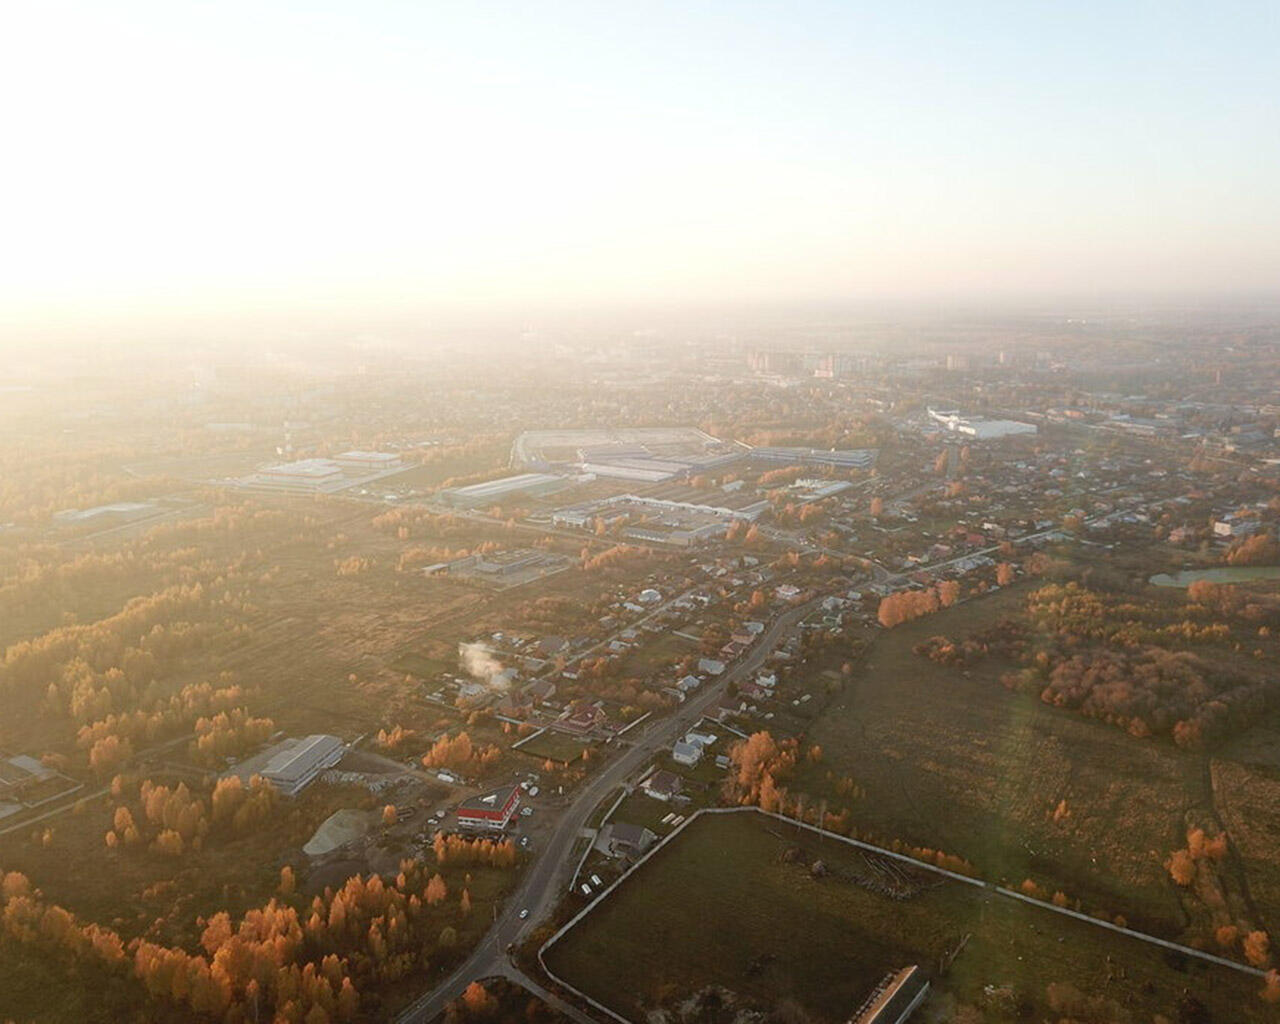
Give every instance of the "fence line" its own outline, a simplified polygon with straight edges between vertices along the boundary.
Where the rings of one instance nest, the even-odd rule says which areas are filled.
[[[623,786],[618,797],[603,817],[600,824],[595,831],[596,835],[591,838],[573,874],[569,887],[570,893],[577,888],[579,877],[586,860],[594,848],[596,839],[620,804],[629,794],[628,788]]]
[[[1046,902],[986,881],[957,873],[916,859],[902,853],[836,833],[780,814],[755,807],[700,808],[642,856],[636,863],[602,891],[559,929],[540,947],[536,958],[548,978],[591,1006],[623,1024],[635,1024],[593,999],[551,971],[544,960],[547,951],[645,864],[704,814],[756,813],[843,843],[906,863],[914,868],[945,876],[956,881],[1034,906],[1039,909],[1079,920],[1137,940],[1258,978],[1266,978],[1266,971],[1182,945]]]
[[[547,732],[548,727],[544,726],[536,731],[512,744],[511,749],[516,750]]]

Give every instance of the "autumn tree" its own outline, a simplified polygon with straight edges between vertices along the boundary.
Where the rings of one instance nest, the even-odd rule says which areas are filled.
[[[1280,560],[1280,546],[1273,537],[1265,533],[1258,533],[1234,544],[1228,552],[1226,560],[1229,565],[1241,566],[1274,564]]]
[[[886,628],[891,628],[904,622],[936,612],[941,606],[937,590],[932,588],[921,591],[905,590],[889,594],[881,599],[878,609],[878,621]]]
[[[1167,863],[1167,867],[1172,878],[1178,885],[1185,887],[1190,885],[1195,876],[1195,863],[1190,853],[1184,849],[1176,850]]]
[[[1270,961],[1269,938],[1265,931],[1257,930],[1248,933],[1243,940],[1243,951],[1248,962],[1255,967],[1262,968],[1269,966]]]
[[[153,842],[152,847],[155,852],[168,856],[178,857],[182,855],[186,845],[182,837],[176,830],[166,829],[159,833]]]
[[[497,1010],[497,1000],[492,996],[481,982],[474,981],[469,984],[462,997],[462,1001],[469,1014],[475,1017],[488,1017]]]
[[[99,774],[104,776],[133,759],[133,748],[129,740],[113,734],[102,737],[94,742],[89,752],[89,766]]]
[[[448,891],[446,883],[440,874],[436,873],[430,879],[424,893],[427,904],[433,906],[440,904],[447,896]]]

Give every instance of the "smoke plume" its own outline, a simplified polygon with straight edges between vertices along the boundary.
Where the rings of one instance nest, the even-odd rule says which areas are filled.
[[[506,687],[497,677],[505,670],[503,664],[480,644],[474,642],[459,644],[459,658],[462,669],[477,680],[491,686]]]

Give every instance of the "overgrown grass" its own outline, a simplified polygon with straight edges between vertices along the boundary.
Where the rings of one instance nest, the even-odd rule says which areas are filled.
[[[953,998],[982,1010],[986,1021],[1014,1020],[1020,1004],[1035,1020],[1048,1011],[1047,985],[1057,981],[1116,1002],[1142,1021],[1161,1011],[1173,1019],[1183,991],[1189,989],[1211,1009],[1213,1020],[1263,1021],[1271,1011],[1256,996],[1261,983],[1225,969],[1185,962],[1139,942],[959,883],[941,883],[909,901],[893,901],[833,876],[814,878],[801,863],[783,863],[784,851],[797,845],[838,873],[858,868],[862,854],[850,847],[749,812],[705,817],[693,823],[547,952],[550,970],[624,1016],[639,1020],[645,1009],[716,984],[769,1008],[793,999],[818,1021],[844,1021],[884,972],[913,962],[935,971],[942,956],[970,936],[950,971],[936,983],[935,1008]],[[985,990],[988,985],[1012,990],[1008,1014]]]

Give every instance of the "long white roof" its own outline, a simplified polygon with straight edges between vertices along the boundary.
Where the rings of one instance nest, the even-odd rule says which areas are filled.
[[[313,768],[316,764],[342,746],[342,740],[336,736],[321,734],[315,734],[293,742],[289,748],[282,750],[271,758],[265,767],[264,773],[268,778],[293,779],[300,778]]]

